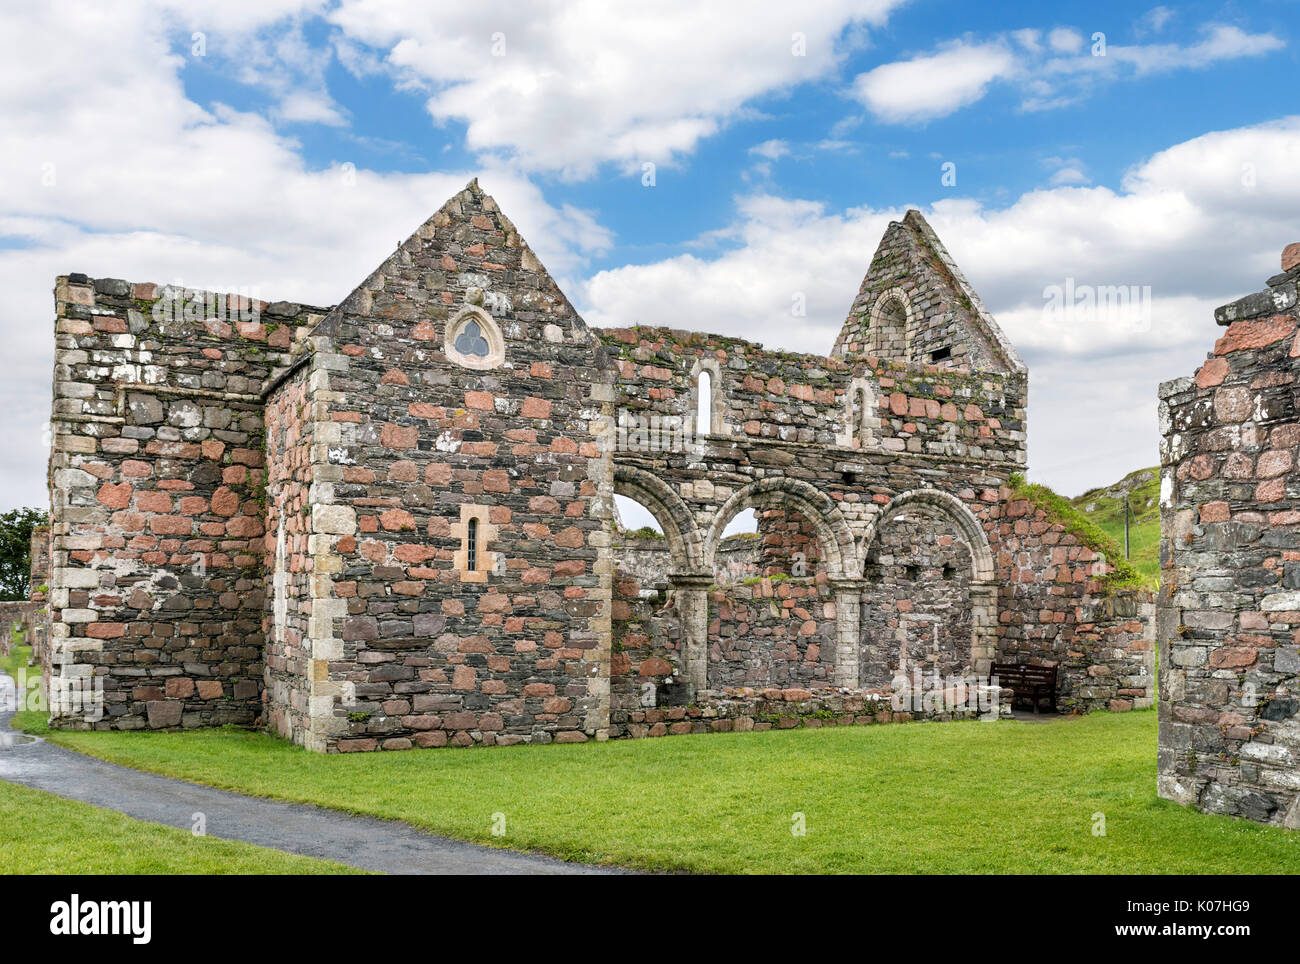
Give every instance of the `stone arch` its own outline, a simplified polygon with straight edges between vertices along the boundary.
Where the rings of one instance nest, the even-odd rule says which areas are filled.
[[[694,572],[700,568],[700,536],[691,512],[678,494],[662,480],[650,473],[632,466],[616,464],[614,468],[614,493],[634,499],[649,510],[661,527],[667,540],[674,565],[681,572]]]
[[[712,572],[717,548],[726,525],[739,512],[774,498],[802,514],[813,525],[822,546],[831,578],[850,578],[861,570],[850,527],[832,498],[807,482],[785,478],[771,477],[752,482],[735,492],[717,512],[704,542],[703,569]]]
[[[971,629],[971,665],[977,675],[985,676],[989,673],[995,650],[997,619],[997,597],[993,554],[984,528],[967,504],[949,493],[932,489],[919,489],[903,492],[890,501],[864,537],[859,555],[864,573],[872,544],[882,527],[892,519],[910,507],[927,514],[936,515],[954,525],[969,549],[971,557],[972,575],[970,587]]]
[[[889,358],[908,357],[911,330],[913,326],[914,312],[909,298],[901,287],[895,287],[887,290],[878,297],[870,310],[870,353]]]
[[[860,556],[864,565],[872,542],[880,528],[894,516],[911,506],[937,513],[956,525],[971,551],[974,582],[992,582],[994,575],[994,563],[991,548],[984,529],[968,506],[955,496],[937,489],[907,490],[891,500],[873,524],[864,539]]]

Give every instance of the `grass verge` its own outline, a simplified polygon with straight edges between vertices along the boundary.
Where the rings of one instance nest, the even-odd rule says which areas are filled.
[[[1300,873],[1300,834],[1190,811],[1154,797],[1156,714],[1147,711],[1032,724],[1019,722],[914,724],[697,736],[587,744],[325,756],[309,753],[263,734],[230,729],[167,733],[52,733],[54,741],[113,762],[241,792],[405,820],[428,830],[486,844],[544,851],[572,860],[616,863],[648,869],[758,873]]]
[[[202,837],[164,825],[134,819],[119,813],[0,780],[0,874],[321,874],[362,873],[338,863],[294,855],[241,842]],[[27,647],[17,647],[0,660],[0,670],[16,678],[16,671],[26,667]],[[20,729],[45,734],[45,714],[31,709],[19,714]],[[22,753],[22,747],[0,752]]]
[[[332,862],[293,855],[253,845],[209,837],[198,837],[179,829],[133,819],[119,813],[0,780],[0,874],[339,874],[361,872]]]

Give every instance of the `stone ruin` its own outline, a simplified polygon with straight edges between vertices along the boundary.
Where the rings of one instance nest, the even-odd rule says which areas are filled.
[[[114,729],[257,725],[311,749],[330,752],[453,745],[569,742],[670,733],[983,715],[991,711],[896,702],[921,679],[961,677],[995,703],[999,692],[986,679],[992,660],[1057,664],[1062,710],[1127,710],[1152,704],[1153,669],[1148,596],[1113,585],[1113,565],[1018,485],[1026,464],[1026,368],[924,219],[914,210],[888,228],[829,356],[774,351],[741,339],[660,327],[589,329],[493,199],[471,181],[337,306],[325,307],[72,274],[57,278],[51,500],[50,644],[44,652],[55,727]],[[635,546],[614,526],[614,494],[640,501],[664,531],[656,547]],[[753,507],[760,530],[747,544],[722,539],[730,519]],[[88,717],[69,695],[92,691],[102,712]]]
[[[1300,828],[1300,516],[1300,472],[1296,459],[1300,436],[1300,346],[1297,286],[1300,282],[1300,244],[1283,252],[1282,273],[1268,279],[1266,289],[1215,310],[1215,321],[1226,329],[1196,374],[1160,385],[1162,489],[1161,585],[1157,618],[1160,663],[1158,789],[1161,796],[1198,809]]]
[[[50,531],[48,526],[37,526],[32,532],[28,556],[30,568],[30,584],[29,599],[21,601],[0,601],[0,655],[7,655],[13,642],[19,638],[32,649],[30,656],[33,660],[41,660],[48,635],[49,613],[47,605],[50,554]]]

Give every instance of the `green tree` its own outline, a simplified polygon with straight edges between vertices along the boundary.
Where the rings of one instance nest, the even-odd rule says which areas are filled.
[[[30,547],[33,528],[47,524],[47,512],[27,507],[0,513],[0,600],[11,601],[20,601],[28,599],[30,591]]]

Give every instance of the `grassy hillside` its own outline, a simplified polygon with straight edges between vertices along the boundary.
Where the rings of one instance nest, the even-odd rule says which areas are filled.
[[[1082,514],[1114,539],[1122,549],[1124,534],[1124,497],[1128,497],[1131,511],[1130,526],[1130,563],[1153,588],[1158,582],[1158,558],[1160,531],[1159,500],[1160,479],[1158,467],[1136,470],[1110,486],[1090,490],[1070,501]]]

